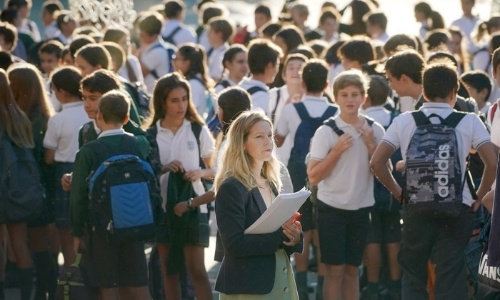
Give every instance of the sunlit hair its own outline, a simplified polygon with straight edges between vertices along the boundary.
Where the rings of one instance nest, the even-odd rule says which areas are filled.
[[[15,100],[19,107],[28,117],[32,122],[38,119],[45,125],[50,117],[55,113],[53,106],[48,97],[40,71],[37,68],[30,64],[14,64],[8,69],[7,73],[10,84],[10,88]]]
[[[185,119],[191,122],[197,123],[201,125],[205,124],[204,120],[198,113],[193,103],[191,96],[191,91],[189,83],[181,74],[177,72],[173,72],[165,75],[159,79],[156,83],[154,88],[152,101],[154,106],[154,114],[152,122],[149,126],[154,126],[158,120],[163,120],[166,116],[165,111],[165,107],[166,100],[170,92],[175,89],[179,87],[183,88],[187,91],[188,103],[187,110],[185,115]]]
[[[21,147],[26,147],[33,148],[34,146],[32,127],[30,121],[27,116],[19,107],[16,103],[13,95],[9,87],[9,83],[6,72],[2,69],[0,69],[0,90],[4,91],[3,95],[0,99],[0,136],[4,134],[18,146]]]
[[[226,142],[221,149],[220,157],[221,157],[220,163],[214,182],[215,191],[217,191],[225,180],[232,177],[239,181],[249,190],[258,186],[257,180],[252,171],[252,158],[247,152],[245,146],[250,132],[253,126],[259,122],[264,121],[268,123],[272,130],[272,123],[262,110],[252,110],[241,113],[237,119],[232,122],[226,137]],[[261,175],[268,180],[275,186],[277,190],[281,190],[280,165],[275,155],[275,151],[273,151],[270,161],[265,161],[262,168]]]

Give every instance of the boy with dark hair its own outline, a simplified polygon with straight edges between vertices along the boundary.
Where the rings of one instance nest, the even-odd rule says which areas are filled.
[[[374,196],[375,204],[370,211],[370,225],[364,255],[364,263],[366,268],[367,286],[363,291],[361,299],[379,299],[379,283],[384,277],[380,274],[382,262],[386,262],[388,278],[384,282],[389,291],[390,299],[400,299],[401,285],[401,272],[397,258],[401,242],[400,205],[396,199],[392,197],[390,193],[379,181],[374,180]],[[386,79],[382,76],[378,75],[371,75],[366,101],[363,105],[363,114],[373,119],[387,129],[391,123],[394,117],[393,113],[384,107],[391,93],[391,90]],[[393,166],[402,159],[399,152],[391,157],[391,162]],[[400,173],[396,171],[392,173],[399,181],[401,178]],[[383,252],[387,258],[386,260],[382,257]],[[382,251],[382,247],[385,247],[385,251]]]
[[[471,97],[476,101],[478,108],[479,112],[483,113],[486,117],[491,104],[488,100],[492,89],[492,85],[491,80],[487,73],[478,69],[473,71],[468,71],[462,74],[460,80],[464,85],[470,97]]]
[[[362,70],[362,66],[367,63],[375,59],[375,51],[373,45],[368,37],[357,36],[346,42],[343,45],[339,50],[339,53],[342,59],[342,63],[345,70],[355,69]]]
[[[448,64],[435,63],[425,67],[422,77],[423,93],[426,100],[421,109],[415,112],[403,114],[395,118],[372,157],[371,166],[375,175],[403,205],[403,219],[402,246],[398,259],[403,271],[402,288],[402,299],[427,299],[427,263],[432,256],[432,262],[436,264],[434,295],[436,299],[468,299],[463,254],[473,229],[474,215],[470,212],[476,210],[495,179],[497,154],[486,129],[477,115],[460,113],[453,110],[456,100],[456,94],[458,87],[458,76],[456,70]],[[476,149],[485,165],[482,180],[476,192],[478,200],[474,200],[468,185],[465,181],[467,163],[466,159],[471,148]],[[406,165],[403,176],[404,190],[394,179],[387,165],[387,161],[399,147]],[[418,145],[421,137],[427,137],[428,141],[424,157]],[[456,135],[456,142],[444,136],[444,128],[451,135]],[[439,175],[422,177],[439,167]],[[434,186],[429,193],[424,186]],[[451,174],[456,175],[453,180]]]
[[[336,43],[340,38],[345,36],[345,34],[340,35],[339,30],[339,25],[341,17],[340,13],[334,8],[324,8],[321,13],[319,20],[319,27],[324,33],[322,39],[330,43]]]
[[[385,43],[389,38],[389,37],[386,31],[387,25],[387,16],[382,12],[373,12],[363,16],[366,23],[366,29],[368,34],[371,38],[373,42],[375,47],[382,48]]]
[[[316,209],[316,217],[321,255],[321,262],[325,264],[325,282],[323,288],[323,299],[359,299],[359,267],[361,263],[369,226],[369,210],[374,203],[373,187],[373,176],[369,167],[369,160],[384,132],[383,127],[360,113],[359,109],[366,99],[366,85],[365,77],[358,69],[341,72],[336,78],[333,85],[335,101],[340,108],[340,114],[330,119],[316,131],[312,139],[307,172],[310,184],[318,186]]]
[[[76,20],[74,18],[71,14],[71,12],[66,10],[62,10],[58,15],[56,19],[57,28],[58,28],[60,32],[59,33],[56,37],[56,39],[60,41],[63,45],[66,45],[70,43],[72,39],[73,32],[74,32],[77,26]]]
[[[185,15],[185,6],[183,2],[178,0],[169,0],[165,2],[164,9],[166,20],[162,27],[161,34],[163,40],[173,45],[178,46],[185,43],[191,42],[196,43],[196,33],[183,23]]]
[[[409,97],[408,105],[403,106],[402,99],[400,98],[400,110],[403,112],[410,110],[414,110],[416,103],[421,99],[423,99],[422,92],[422,84],[421,73],[425,66],[425,62],[423,58],[416,50],[410,49],[398,52],[392,56],[387,60],[385,65],[386,77],[392,89],[396,92],[399,97]]]
[[[56,20],[58,12],[63,10],[64,8],[62,4],[59,0],[50,0],[44,2],[42,6],[42,14],[41,18],[45,28],[44,35],[44,39],[48,40],[51,39],[56,38],[59,33],[59,29],[58,29]]]
[[[32,37],[35,42],[40,42],[41,38],[38,26],[34,21],[29,19],[30,12],[32,7],[32,0],[10,0],[6,3],[8,8],[14,8],[18,10],[22,21],[20,28],[19,26],[19,31],[28,34]]]
[[[17,31],[16,27],[10,24],[11,23],[0,22],[0,48],[4,51],[11,53],[12,53],[16,46],[18,40],[17,35]],[[17,60],[15,58],[15,62],[19,61],[18,57]]]
[[[222,61],[225,51],[229,48],[229,42],[235,30],[233,25],[230,20],[230,19],[222,17],[217,17],[210,19],[209,24],[208,23],[209,29],[207,35],[209,43],[211,48],[207,50],[208,66],[209,70],[209,74],[212,79],[216,81],[220,80],[223,74],[223,70]]]
[[[310,147],[310,140],[317,128],[327,119],[334,116],[338,113],[338,107],[329,103],[322,91],[327,87],[328,66],[323,60],[313,59],[306,63],[302,70],[302,86],[305,90],[305,95],[300,102],[290,103],[285,106],[282,113],[285,117],[279,119],[276,126],[275,140],[278,147],[282,146],[287,136],[289,137],[291,146],[288,160],[283,162],[287,167],[291,177],[294,191],[302,189],[306,184],[307,175],[305,159]],[[304,238],[304,253],[295,255],[295,276],[299,295],[299,299],[308,299],[307,273],[309,261],[309,246],[314,239],[314,245],[318,245],[316,226],[314,219],[314,208],[312,203],[309,199],[302,206],[299,211],[302,215],[301,221]],[[317,291],[321,296],[324,272],[323,266],[319,263],[318,272],[318,286]],[[320,258],[319,252],[315,257]]]
[[[38,55],[40,59],[40,66],[43,72],[44,77],[47,91],[50,91],[50,98],[53,105],[56,111],[60,111],[61,107],[61,104],[55,95],[54,91],[50,87],[50,77],[53,71],[60,66],[60,61],[63,49],[63,45],[59,41],[55,40],[51,40],[46,42],[41,45],[38,51]]]
[[[139,22],[139,29],[140,31],[139,38],[142,43],[137,55],[140,60],[142,72],[144,76],[144,81],[147,87],[149,93],[153,93],[154,86],[157,79],[166,74],[172,71],[171,62],[174,51],[169,51],[172,49],[167,45],[165,45],[160,35],[162,28],[162,16],[158,13],[153,12],[143,16]]]
[[[250,43],[248,53],[248,64],[250,72],[250,77],[245,79],[240,82],[239,86],[246,90],[251,96],[254,109],[255,108],[262,108],[267,114],[269,103],[269,96],[267,84],[272,83],[278,72],[280,57],[283,55],[281,49],[268,40],[262,39],[255,39]]]
[[[126,239],[122,241],[113,243],[109,241],[107,235],[98,230],[89,231],[90,226],[97,226],[96,220],[89,219],[89,205],[98,206],[89,199],[90,187],[87,179],[101,162],[102,158],[106,159],[115,155],[133,154],[144,160],[148,156],[149,144],[145,141],[126,134],[122,127],[129,119],[130,102],[124,94],[118,91],[112,91],[102,96],[100,100],[96,114],[96,123],[102,132],[97,140],[81,147],[76,157],[70,205],[70,213],[72,228],[72,234],[75,238],[75,248],[84,247],[90,254],[88,258],[89,286],[100,288],[100,299],[107,300],[115,299],[120,295],[127,295],[132,299],[145,299],[149,298],[146,258],[144,252],[144,242]],[[94,146],[99,146],[104,143],[105,153],[97,153]],[[113,208],[121,204],[113,203]],[[103,200],[112,202],[110,198]]]

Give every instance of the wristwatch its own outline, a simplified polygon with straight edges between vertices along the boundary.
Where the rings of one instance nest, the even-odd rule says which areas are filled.
[[[191,198],[187,200],[187,207],[190,209],[188,210],[192,210],[195,208],[192,206],[192,202],[193,198]]]

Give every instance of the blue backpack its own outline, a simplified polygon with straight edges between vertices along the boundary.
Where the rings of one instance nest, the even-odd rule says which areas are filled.
[[[338,109],[338,108],[332,105],[329,105],[321,117],[311,117],[308,112],[304,103],[299,102],[293,104],[301,120],[301,122],[297,129],[294,139],[294,143],[287,166],[295,192],[301,189],[305,186],[307,177],[305,159],[310,149],[310,142],[315,132],[323,123],[327,119],[335,115]]]
[[[154,208],[158,207],[159,193],[155,175],[149,163],[141,159],[136,144],[137,138],[124,134],[120,147],[113,148],[98,139],[85,145],[94,151],[98,162],[88,179],[89,191],[89,201],[90,221],[94,231],[107,237],[109,242],[116,243],[124,241],[142,241],[154,236],[155,228],[155,212]]]
[[[174,45],[164,42],[160,42],[160,43],[156,45],[149,49],[149,51],[150,51],[157,48],[162,48],[165,50],[167,58],[169,62],[169,73],[174,71],[173,60],[174,54],[175,56],[176,49]],[[166,74],[158,74],[156,70],[151,70],[150,73],[155,79],[157,79]]]

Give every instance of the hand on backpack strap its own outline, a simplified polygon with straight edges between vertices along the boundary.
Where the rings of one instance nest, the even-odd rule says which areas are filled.
[[[352,142],[353,140],[352,136],[346,133],[342,135],[341,135],[338,140],[334,148],[337,151],[341,154],[342,153],[352,146]]]
[[[375,148],[376,146],[375,137],[374,139],[374,134],[373,130],[369,125],[365,124],[364,126],[358,129],[358,131],[362,136],[364,141],[368,148]]]

